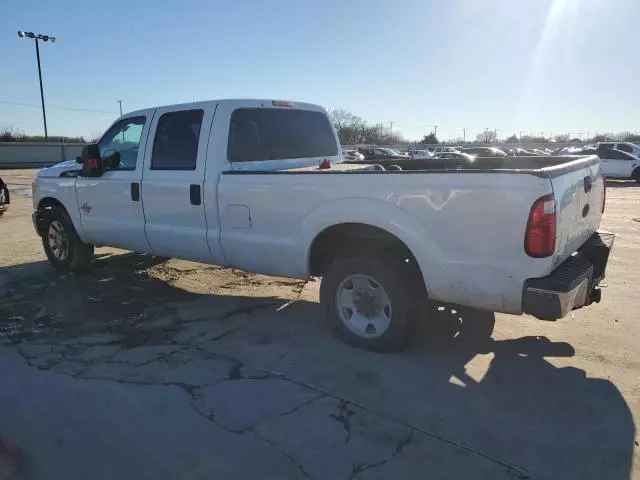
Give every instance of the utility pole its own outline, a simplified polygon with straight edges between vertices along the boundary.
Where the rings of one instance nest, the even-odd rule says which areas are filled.
[[[466,128],[463,128],[463,143],[466,143]]]
[[[117,102],[119,103],[120,116],[122,116],[123,112],[122,111],[122,100],[118,100]]]
[[[434,125],[433,128],[434,126],[434,137],[438,138],[437,137],[437,131],[438,125]]]
[[[29,32],[19,31],[17,35],[21,38],[27,37],[35,40],[36,51],[39,79],[41,99],[42,111],[43,115],[44,131],[45,141],[49,140],[48,139],[48,134],[46,118],[46,114],[44,98],[42,76],[40,60],[39,47],[39,40],[46,42],[50,40],[53,44],[57,38],[46,35],[36,34]]]
[[[497,133],[497,129],[494,129],[494,143],[496,144],[498,143],[497,138],[498,140]]]

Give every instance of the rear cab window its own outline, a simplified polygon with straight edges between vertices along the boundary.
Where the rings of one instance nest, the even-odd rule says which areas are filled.
[[[237,162],[302,159],[309,158],[337,156],[339,152],[337,141],[328,118],[324,112],[309,110],[273,108],[254,108],[248,107],[234,110],[231,115],[228,137],[227,153],[228,161]]]

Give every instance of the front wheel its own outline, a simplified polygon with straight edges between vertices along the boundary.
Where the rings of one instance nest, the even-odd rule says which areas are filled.
[[[59,208],[53,208],[45,212],[41,228],[41,233],[44,251],[51,264],[58,270],[68,272],[74,272],[82,270],[86,268],[92,259],[94,249],[93,245],[86,244],[80,239],[75,230],[71,221],[65,211]]]
[[[356,347],[374,351],[400,351],[408,345],[411,331],[410,315],[416,300],[416,286],[411,284],[412,276],[398,266],[372,257],[348,257],[335,260],[328,268],[323,277],[320,292],[320,300],[325,309],[330,323],[337,336],[348,344]]]
[[[632,176],[631,178],[637,182],[638,183],[640,183],[640,166],[633,171]]]

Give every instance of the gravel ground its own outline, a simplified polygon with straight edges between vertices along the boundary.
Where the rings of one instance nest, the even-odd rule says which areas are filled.
[[[640,414],[639,315],[640,185],[610,182],[603,227],[618,234],[601,302],[555,323],[463,309],[442,311],[422,322],[410,349],[400,354],[376,354],[346,347],[331,336],[318,303],[318,283],[276,278],[183,261],[162,259],[113,249],[98,249],[94,266],[85,276],[61,275],[49,266],[31,224],[29,190],[34,170],[0,171],[12,192],[12,205],[0,222],[0,480],[11,459],[3,454],[2,437],[19,453],[22,479],[173,479],[236,478],[379,479],[383,478],[598,479],[640,479],[636,422]]]

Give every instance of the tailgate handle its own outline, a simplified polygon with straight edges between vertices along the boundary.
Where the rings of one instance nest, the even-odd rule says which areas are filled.
[[[587,176],[588,177],[584,177],[584,189],[585,193],[591,192],[590,191],[592,187],[592,182],[591,177]]]

